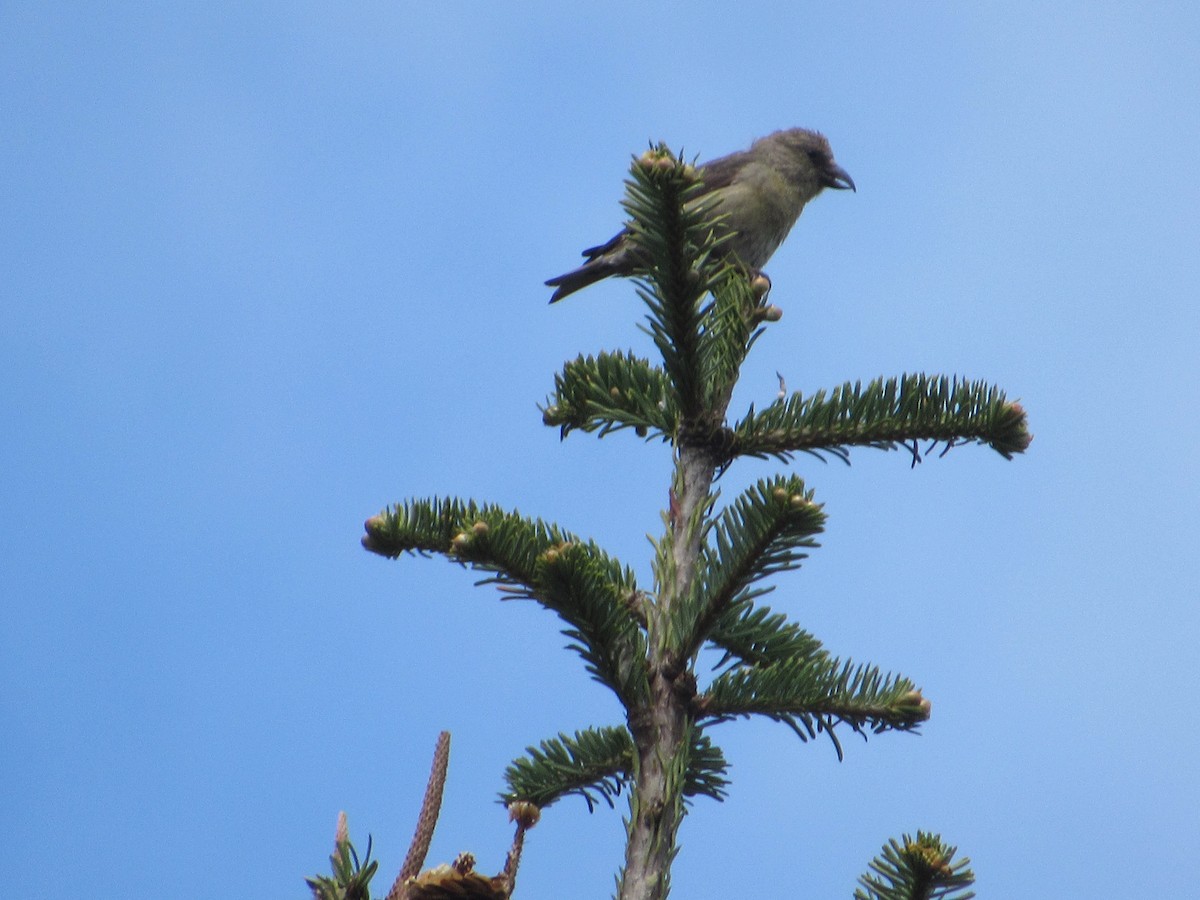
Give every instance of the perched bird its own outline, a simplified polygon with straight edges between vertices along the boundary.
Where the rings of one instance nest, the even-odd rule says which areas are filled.
[[[720,196],[713,215],[724,215],[723,227],[737,235],[721,245],[718,252],[755,274],[759,272],[789,233],[807,203],[825,188],[857,190],[849,174],[835,163],[829,143],[821,133],[795,128],[776,132],[755,141],[749,148],[698,166],[698,176],[703,183],[703,196]],[[587,261],[580,267],[545,282],[555,288],[551,303],[606,277],[631,275],[637,267],[636,251],[627,228],[604,244],[582,251]]]

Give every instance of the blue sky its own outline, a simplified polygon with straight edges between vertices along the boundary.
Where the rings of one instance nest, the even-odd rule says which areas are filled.
[[[358,547],[362,520],[403,497],[454,494],[497,502],[594,537],[649,580],[647,533],[658,531],[670,463],[665,449],[626,436],[558,438],[536,411],[564,359],[603,349],[650,350],[631,285],[606,282],[551,308],[541,283],[616,230],[626,163],[652,139],[711,159],[781,126],[823,129],[859,191],[818,197],[769,267],[784,317],[755,348],[732,408],[773,398],[778,369],[796,391],[921,369],[993,380],[1026,405],[1036,441],[1011,463],[983,448],[963,448],[911,470],[903,454],[856,452],[852,465],[795,462],[831,517],[821,549],[770,598],[840,654],[913,677],[934,704],[923,735],[846,739],[847,760],[767,723],[732,723],[714,733],[733,765],[730,800],[698,803],[684,825],[674,896],[704,897],[791,884],[804,896],[844,896],[888,835],[935,829],[974,860],[980,897],[1187,896],[1200,814],[1200,743],[1190,719],[1200,627],[1198,361],[1200,13],[1190,4],[739,4],[443,4],[8,4],[0,8],[0,188],[4,201],[0,319],[0,728],[0,863],[28,897],[95,896],[306,896],[301,876],[324,869],[338,809],[347,809],[356,840],[372,835],[388,883],[407,846],[437,731],[454,733],[450,781],[431,863],[472,849],[484,870],[498,870],[511,832],[495,799],[508,760],[554,732],[618,721],[617,704],[587,678],[548,614],[472,587],[471,575],[437,560],[382,561]],[[621,852],[621,814],[566,801],[550,809],[528,841],[518,896],[608,897]],[[725,477],[725,498],[778,467],[746,463]]]

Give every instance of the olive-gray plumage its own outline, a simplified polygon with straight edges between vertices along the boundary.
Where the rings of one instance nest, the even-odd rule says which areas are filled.
[[[736,235],[719,247],[719,252],[752,272],[760,271],[789,233],[807,203],[826,188],[856,190],[852,178],[835,162],[827,139],[818,132],[796,128],[776,132],[754,142],[749,148],[698,166],[704,196],[720,196],[713,214],[725,216],[723,226]],[[545,282],[556,288],[551,303],[611,275],[628,276],[638,267],[627,228],[604,244],[582,251],[587,260],[581,267]]]

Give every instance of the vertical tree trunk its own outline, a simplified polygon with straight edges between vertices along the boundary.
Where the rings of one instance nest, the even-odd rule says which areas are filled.
[[[619,887],[618,900],[664,900],[669,890],[669,873],[684,808],[682,798],[689,759],[692,721],[689,705],[695,686],[680,681],[681,675],[690,680],[689,661],[680,658],[667,629],[675,604],[690,591],[699,564],[703,517],[716,466],[708,450],[683,444],[679,449],[671,498],[670,528],[672,540],[671,573],[660,573],[660,593],[648,616],[651,677],[650,707],[631,711],[629,724],[638,754],[630,794],[630,816],[625,866]]]

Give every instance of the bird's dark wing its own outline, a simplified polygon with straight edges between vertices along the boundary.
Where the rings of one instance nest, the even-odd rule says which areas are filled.
[[[620,232],[608,241],[603,244],[583,250],[581,255],[590,260],[616,250],[623,240],[629,233],[627,228]]]
[[[730,185],[749,160],[749,151],[739,151],[703,164],[699,168],[699,176],[703,182],[705,191],[710,192]]]

